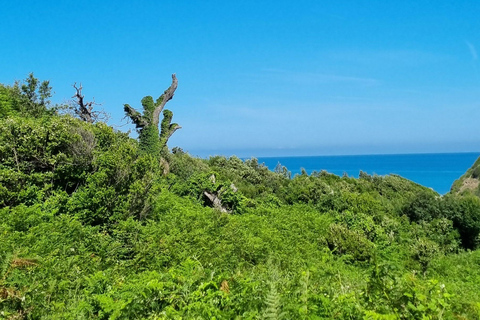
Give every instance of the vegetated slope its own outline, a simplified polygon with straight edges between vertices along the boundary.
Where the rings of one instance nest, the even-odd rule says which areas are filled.
[[[236,157],[194,158],[177,148],[167,155],[168,173],[157,157],[139,152],[138,142],[102,123],[91,124],[47,110],[33,116],[27,109],[6,106],[0,120],[0,317],[7,319],[281,319],[475,319],[480,315],[480,252],[477,248],[480,229],[480,201],[477,197],[450,195],[441,197],[433,191],[398,176],[370,176],[362,173],[359,179],[340,177],[325,172],[297,175],[290,180],[288,170],[280,167],[274,173],[254,159],[242,161]]]
[[[451,188],[451,193],[462,194],[472,194],[480,197],[480,156],[471,167],[467,171],[467,172],[454,182]]]

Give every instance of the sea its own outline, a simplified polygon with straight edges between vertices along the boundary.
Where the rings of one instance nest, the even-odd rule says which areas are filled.
[[[480,155],[480,151],[475,153],[445,153],[369,155],[324,156],[280,157],[262,157],[258,158],[258,163],[264,163],[270,170],[274,170],[278,163],[286,167],[292,173],[292,177],[296,174],[300,174],[303,167],[309,175],[314,171],[326,170],[327,172],[342,176],[344,173],[351,177],[358,177],[361,170],[371,175],[381,175],[396,174],[422,185],[430,188],[441,194],[449,192],[453,182],[466,172]]]

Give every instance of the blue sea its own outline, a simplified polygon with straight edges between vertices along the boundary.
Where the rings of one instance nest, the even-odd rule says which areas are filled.
[[[264,157],[258,158],[259,163],[264,163],[270,170],[274,170],[278,163],[286,167],[292,172],[292,176],[300,173],[303,167],[309,174],[313,171],[319,171],[323,170],[340,176],[345,173],[352,177],[358,177],[360,170],[372,175],[376,174],[379,175],[396,174],[422,185],[431,188],[440,194],[444,194],[449,191],[453,182],[466,172],[480,155],[480,153],[437,153],[433,154],[408,154],[386,155],[365,155],[331,156],[287,157]]]

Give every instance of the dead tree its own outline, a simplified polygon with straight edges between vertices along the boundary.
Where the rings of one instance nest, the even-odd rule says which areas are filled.
[[[92,123],[96,121],[98,117],[98,113],[93,110],[93,105],[97,105],[94,100],[90,102],[84,102],[84,97],[82,94],[82,90],[83,88],[80,82],[80,87],[77,87],[75,82],[73,86],[77,92],[71,97],[77,99],[74,103],[74,111],[77,116],[82,120],[89,123]]]
[[[177,123],[171,123],[173,114],[170,110],[164,109],[166,103],[172,99],[176,90],[178,85],[178,81],[174,73],[172,76],[172,82],[170,86],[155,102],[151,96],[144,97],[141,101],[144,110],[142,115],[128,104],[124,104],[124,110],[126,114],[134,123],[139,133],[140,147],[143,152],[156,155],[163,155],[168,153],[167,141],[173,134],[177,130],[181,128]],[[163,110],[163,119],[160,124],[159,117]]]

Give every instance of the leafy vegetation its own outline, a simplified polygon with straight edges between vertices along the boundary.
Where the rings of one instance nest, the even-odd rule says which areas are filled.
[[[0,318],[7,319],[448,319],[476,319],[480,317],[480,199],[472,195],[449,194],[443,197],[430,190],[398,176],[372,176],[362,173],[358,179],[333,175],[323,171],[291,177],[288,170],[280,165],[273,172],[254,159],[243,161],[236,157],[193,158],[178,147],[161,159],[147,152],[139,142],[101,122],[91,123],[56,113],[46,100],[32,98],[30,92],[38,92],[38,87],[26,90],[18,84],[0,88]],[[215,195],[226,212],[217,209],[207,195]],[[159,161],[168,161],[168,175]]]
[[[127,104],[124,105],[124,110],[127,116],[132,120],[139,132],[140,148],[144,153],[154,155],[161,155],[165,156],[168,151],[167,148],[167,141],[175,131],[181,128],[177,123],[171,123],[174,114],[170,110],[164,109],[164,107],[168,101],[172,99],[178,85],[178,81],[174,73],[172,76],[172,84],[155,102],[151,96],[144,97],[141,102],[144,110],[143,115]],[[159,116],[163,109],[163,112],[163,118],[159,126]]]
[[[465,174],[453,183],[451,190],[452,193],[456,193],[464,195],[469,194],[476,195],[474,196],[480,197],[480,158],[478,158],[472,166],[473,167],[469,168]]]

